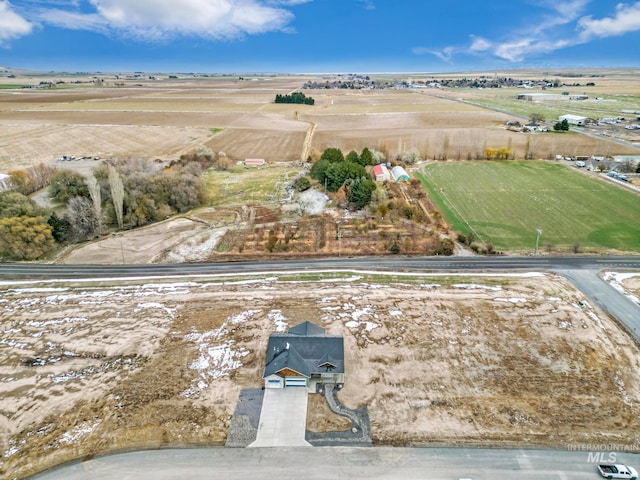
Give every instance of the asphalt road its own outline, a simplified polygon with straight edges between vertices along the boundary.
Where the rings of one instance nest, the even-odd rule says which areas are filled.
[[[142,451],[107,456],[63,467],[35,476],[32,480],[84,480],[89,478],[99,480],[162,480],[185,479],[196,480],[213,479],[217,480],[272,479],[339,480],[343,479],[396,480],[428,479],[433,480],[471,479],[478,480],[490,479],[547,480],[595,479],[600,478],[596,471],[595,452],[548,450],[514,450],[451,448],[408,448],[386,447],[362,448],[330,447],[309,448],[304,447],[239,449],[217,447],[219,448]],[[615,461],[632,465],[640,465],[640,454],[617,453]]]
[[[77,265],[0,263],[0,281],[7,281],[23,279],[92,278],[157,276],[192,276],[227,273],[272,272],[298,270],[345,269],[380,270],[416,272],[452,271],[515,270],[555,271],[579,270],[583,269],[598,271],[604,269],[616,270],[631,269],[640,269],[640,256],[574,256],[519,256],[425,257],[405,257],[399,256],[279,260],[259,262],[200,263],[163,265]]]

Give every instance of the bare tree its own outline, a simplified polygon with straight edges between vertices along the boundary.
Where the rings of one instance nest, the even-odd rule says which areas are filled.
[[[112,199],[119,229],[123,229],[123,216],[124,194],[124,186],[119,174],[116,169],[116,168],[110,165],[109,168],[109,174],[108,176]]]
[[[102,212],[101,199],[101,189],[96,177],[92,175],[88,177],[87,176],[86,181],[93,204],[97,220],[98,220],[98,231],[100,231],[101,223]]]
[[[67,210],[65,213],[65,219],[69,222],[71,231],[71,237],[73,241],[80,242],[91,238],[95,233],[98,227],[98,221],[92,201],[84,197],[77,196],[70,199],[67,204]]]

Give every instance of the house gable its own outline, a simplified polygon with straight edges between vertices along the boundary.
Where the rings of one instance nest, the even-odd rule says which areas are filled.
[[[289,368],[284,368],[276,372],[278,375],[285,376],[294,376],[307,377],[308,379],[308,376],[296,371]]]

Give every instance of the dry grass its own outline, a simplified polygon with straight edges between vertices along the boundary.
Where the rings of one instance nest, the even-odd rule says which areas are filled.
[[[578,306],[583,297],[562,279],[551,275],[531,278],[406,278],[395,284],[386,276],[345,282],[283,281],[209,283],[195,280],[172,283],[128,281],[116,286],[93,284],[34,285],[34,290],[3,286],[1,310],[0,391],[3,401],[0,419],[2,475],[24,476],[62,461],[116,449],[178,444],[222,444],[240,389],[260,387],[267,339],[280,319],[292,326],[308,319],[345,338],[346,384],[338,397],[352,409],[367,404],[376,443],[405,445],[438,442],[464,444],[493,443],[561,446],[571,443],[638,443],[640,385],[633,373],[639,366],[640,354],[629,338],[599,311]],[[312,395],[308,427],[318,431],[344,428],[343,419],[330,415]],[[225,370],[214,359],[219,351],[240,363]]]
[[[306,92],[316,99],[316,106],[271,104],[276,93],[288,93],[300,87],[309,77],[284,76],[241,82],[234,78],[145,80],[127,81],[124,87],[113,87],[115,79],[109,79],[103,88],[84,85],[66,87],[55,90],[0,90],[0,171],[48,161],[60,155],[131,157],[171,159],[200,146],[206,146],[240,160],[249,157],[265,158],[269,161],[299,160],[303,153],[306,133],[311,123],[318,124],[310,146],[317,151],[335,145],[347,151],[367,146],[384,150],[393,158],[398,152],[416,148],[426,159],[445,155],[449,158],[474,157],[486,147],[511,146],[517,157],[524,154],[526,143],[533,143],[538,157],[545,158],[559,150],[566,154],[585,150],[602,154],[634,153],[634,149],[577,135],[526,135],[509,132],[501,127],[510,116],[462,103],[457,99],[491,95],[505,95],[510,92],[455,89],[450,91],[424,92],[389,90],[348,91],[340,90]],[[633,72],[609,72],[605,78],[597,78],[593,93],[605,95],[639,95]],[[541,72],[518,72],[522,77],[533,78]],[[211,136],[211,128],[223,128],[224,132]],[[20,78],[14,82],[25,83],[34,79]]]

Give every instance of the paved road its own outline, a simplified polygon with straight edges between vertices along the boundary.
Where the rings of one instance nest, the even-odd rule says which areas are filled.
[[[271,272],[296,270],[341,269],[385,270],[396,271],[443,271],[470,270],[474,271],[491,270],[530,270],[549,271],[585,269],[589,270],[616,269],[640,269],[640,256],[553,256],[439,257],[407,257],[397,256],[282,260],[259,262],[238,262],[161,265],[67,265],[45,264],[16,264],[4,263],[0,264],[0,281],[8,281],[22,279],[89,278],[159,276],[191,276],[228,273]]]
[[[286,448],[232,449],[221,448],[144,451],[101,457],[81,463],[64,467],[36,476],[32,480],[84,480],[88,478],[99,480],[159,480],[188,479],[192,480],[261,479],[288,479],[323,480],[327,479],[408,480],[416,479],[447,480],[466,478],[477,480],[491,479],[548,480],[597,479],[596,467],[588,452],[541,450],[512,450],[425,448],[400,448],[386,447],[364,448],[331,447],[317,448],[294,447]],[[617,453],[616,461],[638,466],[640,462],[640,454]]]
[[[597,271],[581,270],[568,270],[570,271],[559,272],[571,281],[591,302],[623,323],[632,334],[640,341],[640,308],[626,297],[622,295],[615,289],[600,279]]]

